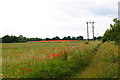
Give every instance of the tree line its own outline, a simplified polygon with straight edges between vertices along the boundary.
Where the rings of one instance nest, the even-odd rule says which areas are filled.
[[[120,19],[119,21],[116,17],[115,19],[113,19],[114,24],[110,24],[110,29],[108,29],[106,30],[102,39],[103,42],[108,41],[113,41],[117,44],[120,44]]]
[[[27,38],[22,35],[19,35],[18,37],[14,35],[13,37],[13,35],[9,36],[10,35],[6,35],[1,38],[0,39],[1,42],[6,43],[10,43],[21,42],[34,41],[48,40],[84,40],[83,36],[71,37],[70,36],[64,37],[62,39],[57,36],[52,38],[44,38],[46,39],[38,38]]]
[[[83,38],[85,37],[81,36],[74,37],[68,36],[66,36],[61,39],[62,38],[58,38],[60,37],[58,36],[51,38],[44,38],[46,39],[38,38],[27,38],[22,35],[19,35],[17,38],[14,34],[14,37],[13,35],[9,36],[10,35],[6,35],[1,38],[0,39],[1,42],[6,43],[10,43],[21,42],[34,41],[48,40],[87,40]],[[100,40],[103,38],[100,36],[98,37],[94,37],[94,40]],[[93,40],[92,38],[91,40]]]

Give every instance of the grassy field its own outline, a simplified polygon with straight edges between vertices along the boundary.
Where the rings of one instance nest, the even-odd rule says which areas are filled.
[[[116,60],[118,56],[116,50],[117,52],[117,48],[114,44],[110,43],[106,43],[100,46],[100,48],[98,48],[101,42],[99,41],[90,41],[88,44],[84,41],[64,41],[60,42],[38,42],[18,43],[3,43],[2,46],[2,77],[5,78],[90,78],[97,78],[108,77],[106,78],[116,77],[117,75],[117,60]]]
[[[67,42],[37,42],[19,43],[3,43],[2,46],[2,51],[3,57],[2,59],[3,63],[2,68],[3,74],[3,78],[65,78],[74,76],[78,71],[83,71],[85,67],[89,64],[89,62],[94,54],[93,54],[95,49],[99,42],[92,42],[92,40],[89,44],[85,44],[85,42],[83,41],[73,41],[69,42],[69,41]]]
[[[98,52],[97,50],[96,54],[91,63],[82,73],[75,76],[77,78],[117,78],[118,76],[118,45],[115,45],[111,42],[107,42],[105,43],[99,47]]]

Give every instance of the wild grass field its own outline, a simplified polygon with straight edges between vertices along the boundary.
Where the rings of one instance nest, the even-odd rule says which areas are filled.
[[[105,43],[99,47],[98,52],[97,50],[96,54],[92,60],[90,65],[84,70],[84,72],[75,76],[77,78],[118,78],[119,74],[118,75],[119,71],[118,60],[119,59],[118,54],[119,56],[118,52],[119,54],[118,50],[118,48],[119,50],[118,45],[116,45],[111,42],[107,42]]]
[[[2,77],[5,78],[85,78],[89,77],[96,78],[103,77],[107,77],[109,78],[118,76],[117,73],[117,61],[113,62],[113,59],[118,57],[117,52],[117,48],[114,44],[108,43],[106,43],[101,46],[99,45],[102,43],[99,41],[91,41],[88,43],[84,41],[61,41],[59,42],[37,42],[17,43],[3,43],[2,46]],[[105,45],[109,45],[110,48],[106,48],[108,47]],[[106,68],[107,70],[103,72],[102,70],[105,70]],[[100,46],[100,48],[99,50],[98,46]],[[109,66],[113,66],[112,68]]]

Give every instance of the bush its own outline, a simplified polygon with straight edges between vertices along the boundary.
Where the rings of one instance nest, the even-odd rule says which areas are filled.
[[[88,40],[86,43],[85,41],[85,44],[89,44]]]

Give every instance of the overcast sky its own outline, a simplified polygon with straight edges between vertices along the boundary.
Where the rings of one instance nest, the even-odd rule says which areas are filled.
[[[95,36],[102,36],[107,28],[109,28],[109,25],[114,22],[112,22],[113,18],[117,18],[118,17],[117,12],[118,14],[118,1],[120,0],[0,0],[0,37],[1,37],[7,34],[11,35],[15,35],[17,36],[21,34],[26,37],[35,37],[44,38],[48,37],[51,38],[57,36],[58,36],[61,38],[65,36],[84,36],[85,39],[87,35],[86,28],[86,21],[90,21],[90,20],[95,22]],[[91,34],[91,28],[89,28]],[[91,27],[91,25],[88,26]],[[92,34],[89,35],[92,36]]]

